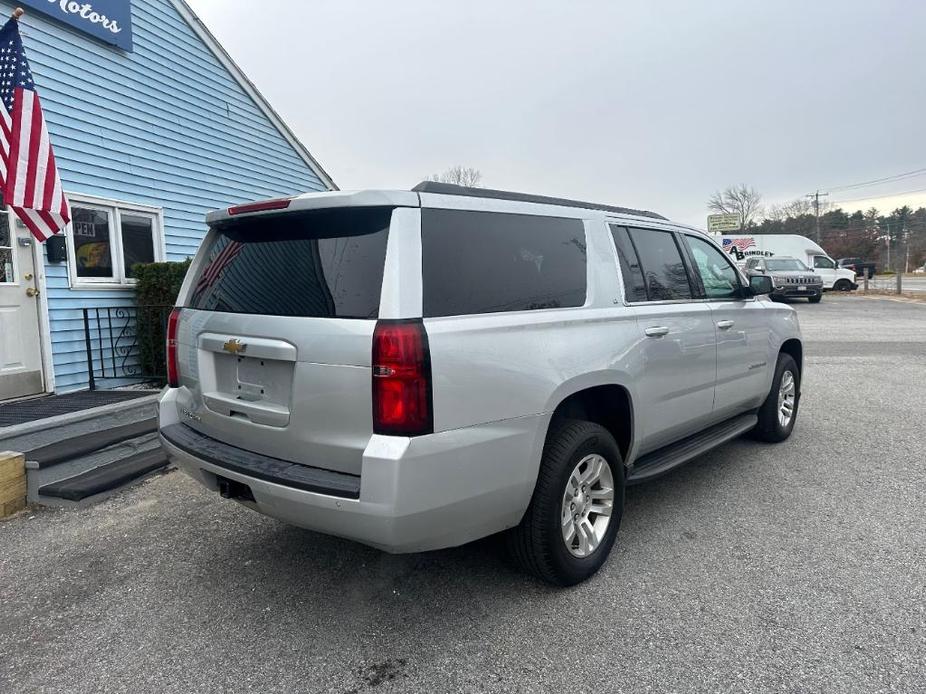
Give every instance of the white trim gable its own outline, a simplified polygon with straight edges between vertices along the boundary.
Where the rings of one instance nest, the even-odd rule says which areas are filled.
[[[276,112],[200,19],[184,0],[171,0],[169,1],[197,35],[264,114],[329,190],[340,190],[332,179]]]

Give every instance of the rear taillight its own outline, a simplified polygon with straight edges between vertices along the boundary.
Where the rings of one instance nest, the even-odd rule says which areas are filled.
[[[167,324],[166,339],[167,378],[169,387],[174,388],[179,387],[180,383],[177,353],[177,335],[181,308],[174,308],[169,315]]]
[[[431,369],[428,341],[423,323],[419,320],[404,321],[379,321],[374,329],[372,368],[373,422],[374,433],[389,435],[412,436],[428,434],[433,432]]]
[[[277,199],[245,204],[229,207],[227,211],[230,216],[256,212],[285,209],[289,207],[292,201],[289,197],[282,199]]]

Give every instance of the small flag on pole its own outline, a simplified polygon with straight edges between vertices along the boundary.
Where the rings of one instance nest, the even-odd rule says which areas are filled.
[[[71,220],[70,208],[63,191],[43,113],[19,32],[18,22],[15,18],[9,20],[0,31],[0,161],[0,189],[3,199],[40,242],[63,230]]]

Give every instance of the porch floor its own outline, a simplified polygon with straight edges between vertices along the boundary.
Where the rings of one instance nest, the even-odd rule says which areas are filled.
[[[34,421],[131,400],[152,395],[156,391],[146,390],[128,390],[124,391],[86,391],[21,400],[0,405],[0,428]]]

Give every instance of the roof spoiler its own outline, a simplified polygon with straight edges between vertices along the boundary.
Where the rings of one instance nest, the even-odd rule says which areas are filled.
[[[499,190],[469,187],[432,181],[424,181],[413,187],[412,192],[473,197],[545,204],[604,211],[663,220],[668,218],[654,212],[589,202]]]

